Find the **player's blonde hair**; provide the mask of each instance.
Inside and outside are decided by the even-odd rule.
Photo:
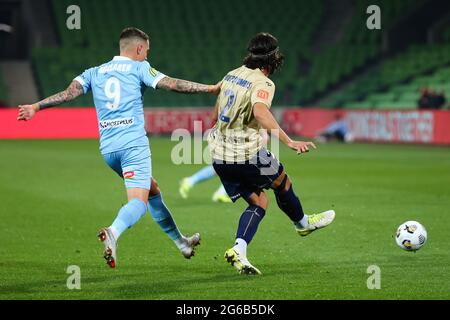
[[[149,36],[143,31],[137,28],[133,27],[128,27],[124,29],[123,29],[120,35],[119,46],[120,44],[120,50],[122,51],[126,49],[129,45],[132,42],[137,40],[144,41],[149,41]]]

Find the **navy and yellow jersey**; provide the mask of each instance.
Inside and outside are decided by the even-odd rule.
[[[253,106],[257,103],[263,103],[270,109],[275,91],[275,84],[258,69],[250,69],[245,66],[241,66],[227,74],[223,79],[220,93],[217,100],[218,112],[218,120],[208,138],[212,158],[229,162],[235,162],[249,160],[264,146],[262,137],[259,132],[261,128],[253,114]]]

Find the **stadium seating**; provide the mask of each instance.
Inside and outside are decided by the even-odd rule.
[[[281,45],[285,48],[287,66],[280,75],[275,76],[280,97],[287,96],[283,93],[290,85],[291,89],[297,80],[298,54],[305,51],[320,21],[322,9],[322,1],[292,0],[279,0],[276,5],[252,7],[254,3],[237,0],[231,0],[224,6],[211,1],[194,0],[188,1],[164,0],[140,1],[135,0],[121,1],[117,0],[95,1],[82,0],[76,1],[82,9],[82,30],[69,30],[66,26],[66,7],[74,2],[70,0],[53,0],[53,6],[61,42],[61,48],[43,48],[35,50],[33,59],[42,95],[47,95],[63,87],[85,68],[103,62],[118,53],[118,35],[123,28],[131,25],[142,29],[149,33],[151,40],[150,63],[162,72],[174,77],[184,78],[205,83],[214,83],[220,80],[227,71],[240,65],[245,54],[248,40],[256,33],[263,30],[269,31],[278,37]],[[147,106],[189,106],[212,105],[214,101],[213,97],[202,95],[188,96],[162,92],[154,94],[153,90],[147,90],[145,102]],[[93,103],[88,96],[71,104],[75,105]],[[265,19],[269,16],[279,16],[281,19]],[[284,10],[288,6],[299,10]]]
[[[273,79],[277,85],[276,105],[302,105],[314,100],[366,68],[381,55],[382,35],[398,20],[425,0],[414,1],[414,6],[407,0],[381,0],[377,2],[383,9],[383,30],[368,31],[365,27],[367,17],[366,8],[373,2],[368,0],[353,0],[353,14],[337,42],[317,52],[312,51],[312,44],[324,18],[324,1],[294,0],[277,0],[276,5],[253,7],[255,2],[228,0],[225,6],[215,2],[199,0],[181,1],[175,0],[129,1],[111,0],[100,1],[78,0],[53,0],[52,4],[61,44],[59,48],[38,48],[33,53],[33,60],[41,94],[47,96],[64,87],[84,69],[108,60],[118,52],[117,37],[125,26],[137,26],[150,34],[151,46],[149,60],[154,67],[171,76],[206,83],[213,83],[221,79],[227,71],[240,65],[244,56],[248,38],[263,29],[277,35],[286,58],[286,63],[281,72],[274,75]],[[425,75],[447,64],[450,56],[448,46],[436,46],[437,50],[430,50],[425,46],[415,45],[379,66],[355,83],[331,96],[322,106],[327,107],[373,107],[396,103],[411,107],[416,98],[417,90],[402,90],[402,85],[412,81],[416,75]],[[211,106],[214,102],[214,97],[203,95],[183,95],[147,90],[145,97],[145,106]],[[79,4],[82,9],[82,30],[69,30],[66,26],[66,7],[74,3]],[[92,98],[88,95],[68,105],[93,105]],[[442,36],[450,42],[450,27]],[[276,15],[280,19],[265,19]]]
[[[413,5],[407,0],[399,0],[393,1],[385,0],[376,2],[382,9],[383,17],[382,21],[383,29],[370,31],[365,28],[366,24],[367,15],[358,13],[365,13],[367,7],[373,3],[373,1],[365,0],[355,1],[354,14],[350,22],[344,30],[342,39],[335,45],[327,48],[323,51],[311,57],[311,68],[310,73],[303,76],[299,83],[299,87],[305,86],[305,89],[301,89],[297,92],[298,96],[293,102],[299,104],[312,98],[322,94],[343,80],[352,75],[355,71],[360,70],[369,62],[381,53],[382,34],[388,30],[397,20],[424,1],[416,1]],[[329,103],[324,106],[335,106],[335,103]]]
[[[330,102],[334,107],[365,108],[416,108],[420,95],[420,89],[427,87],[440,92],[444,92],[447,97],[450,97],[450,86],[448,83],[448,78],[450,74],[450,43],[448,44],[426,45],[413,45],[406,51],[388,60],[380,66],[367,74],[361,79],[353,85],[347,88],[334,97]]]
[[[1,72],[0,75],[0,107],[3,103],[4,104],[6,105],[7,97],[7,92],[3,78]]]

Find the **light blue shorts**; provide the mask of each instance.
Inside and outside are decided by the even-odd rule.
[[[105,161],[118,175],[124,179],[126,188],[141,188],[150,190],[150,181],[152,176],[151,159],[151,154],[148,146],[139,146],[104,154],[102,154]]]

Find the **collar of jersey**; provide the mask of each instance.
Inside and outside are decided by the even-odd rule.
[[[268,77],[262,72],[262,70],[258,68],[252,69],[248,68],[247,66],[243,65],[243,67],[253,72],[258,72],[264,76],[264,77]]]
[[[113,61],[122,60],[130,61],[133,59],[127,58],[129,57],[119,56],[114,56]]]

